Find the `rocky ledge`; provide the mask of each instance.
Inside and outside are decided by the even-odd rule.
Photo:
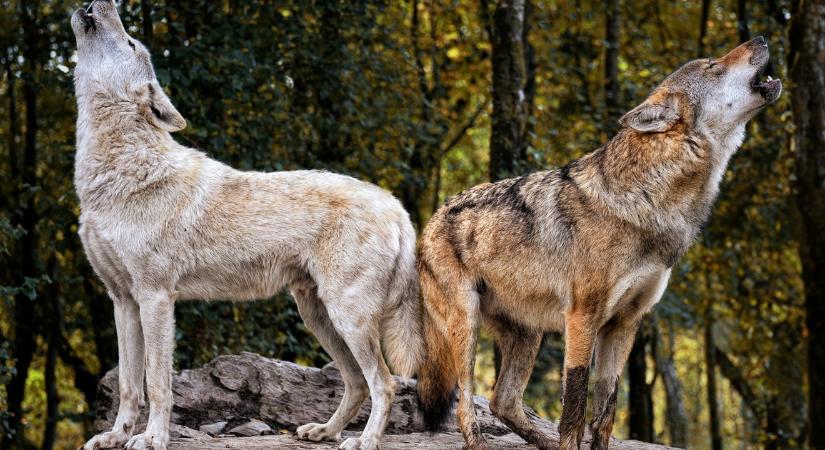
[[[169,450],[198,449],[335,449],[336,443],[316,443],[298,440],[293,433],[297,427],[308,422],[323,422],[330,417],[341,400],[343,384],[338,370],[331,363],[322,369],[306,367],[249,353],[237,355],[220,356],[201,368],[183,371],[173,377],[174,406],[171,421],[172,442]],[[381,449],[460,449],[464,442],[452,418],[443,432],[426,433],[418,412],[414,380],[396,377],[397,389],[391,417]],[[480,427],[494,449],[532,448],[493,416],[484,397],[476,396],[475,403]],[[117,369],[112,369],[99,383],[96,429],[101,432],[110,429],[117,412],[118,396]],[[345,432],[344,438],[357,435],[368,419],[370,404],[368,400]],[[669,448],[647,443],[612,439],[611,449],[624,450]],[[552,437],[558,439],[557,424],[539,418],[533,411],[527,410],[538,426]],[[147,405],[142,409],[139,430],[144,426],[149,409]],[[590,436],[586,433],[583,448],[589,448]]]

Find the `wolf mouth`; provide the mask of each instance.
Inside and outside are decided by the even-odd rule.
[[[767,103],[771,103],[777,100],[781,91],[782,85],[781,80],[772,78],[769,74],[764,80],[763,78],[763,74],[767,65],[767,61],[766,59],[751,81],[751,87],[753,91],[759,93]]]
[[[97,30],[96,23],[93,14],[89,12],[92,8],[92,3],[85,9],[78,9],[77,13],[83,22],[84,32],[88,34],[90,30]]]

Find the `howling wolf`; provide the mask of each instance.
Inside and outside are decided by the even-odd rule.
[[[340,369],[346,387],[342,402],[328,423],[301,425],[297,436],[311,440],[340,439],[340,432],[356,414],[369,393],[372,403],[371,415],[360,438],[346,440],[340,448],[374,450],[388,422],[395,387],[382,353],[382,348],[394,370],[404,376],[415,372],[422,357],[421,312],[415,263],[415,232],[401,204],[383,189],[348,177],[319,171],[263,173],[237,171],[196,151],[177,144],[170,135],[187,124],[158,84],[147,48],[126,33],[112,0],[98,0],[75,12],[71,20],[78,48],[75,84],[78,108],[75,185],[81,203],[80,234],[88,259],[105,285],[114,304],[119,352],[119,410],[112,430],[89,439],[86,450],[125,445],[128,449],[167,448],[172,404],[171,379],[174,338],[174,307],[176,300],[203,299],[249,300],[269,297],[288,286],[302,317]],[[139,406],[143,401],[144,373],[151,411],[145,432],[134,435]]]
[[[419,393],[426,418],[435,428],[449,411],[454,389],[458,385],[457,421],[470,449],[487,447],[476,423],[472,397],[477,330],[482,323],[492,331],[503,356],[491,406],[493,413],[524,439],[544,450],[558,447],[536,428],[523,411],[522,398],[544,331],[565,331],[563,410],[559,428],[562,450],[578,449],[583,436],[590,365],[595,353],[593,449],[608,449],[615,409],[617,383],[642,317],[661,297],[674,264],[690,245],[709,215],[728,161],[744,139],[746,122],[765,106],[780,97],[781,81],[760,78],[769,57],[766,41],[760,37],[743,44],[722,57],[691,61],[672,74],[642,103],[621,118],[622,129],[607,145],[562,168],[477,186],[447,201],[427,224],[419,244],[418,266],[424,300],[424,328],[426,355],[419,374]]]

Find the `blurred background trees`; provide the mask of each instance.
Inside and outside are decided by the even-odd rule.
[[[825,448],[824,435],[812,432],[825,421],[825,7],[822,0],[578,1],[502,0],[313,1],[281,0],[273,2],[140,0],[120,2],[121,14],[130,34],[143,40],[152,52],[159,79],[189,124],[176,138],[238,168],[260,170],[324,168],[380,184],[401,198],[419,229],[446,197],[478,183],[562,164],[600,146],[617,128],[616,118],[643,100],[648,91],[679,65],[696,56],[719,55],[752,36],[765,35],[771,46],[770,75],[782,77],[789,92],[749,124],[747,139],[728,170],[712,220],[688,255],[675,267],[669,289],[640,332],[620,392],[616,435],[694,448],[800,448]],[[68,15],[82,4],[63,0],[0,0],[0,393],[2,448],[76,448],[89,433],[97,379],[117,363],[111,304],[86,261],[77,236],[78,205],[72,185],[75,109],[71,74],[75,56]],[[176,366],[180,369],[200,365],[219,354],[246,350],[316,366],[329,360],[301,323],[291,299],[284,294],[265,301],[245,304],[191,302],[178,305]],[[547,418],[558,418],[562,345],[559,335],[547,335],[526,395],[527,403]],[[493,344],[485,338],[478,360],[478,389],[489,395],[496,371]]]

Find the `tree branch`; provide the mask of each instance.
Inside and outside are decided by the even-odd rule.
[[[766,412],[763,400],[759,398],[750,386],[742,373],[725,353],[716,346],[713,347],[714,358],[723,376],[728,379],[732,386],[755,415],[760,421],[764,421]]]
[[[486,99],[465,123],[449,143],[449,144],[442,149],[439,155],[439,159],[448,153],[456,145],[461,141],[467,131],[472,127],[479,116],[487,107],[489,103],[489,99]]]

